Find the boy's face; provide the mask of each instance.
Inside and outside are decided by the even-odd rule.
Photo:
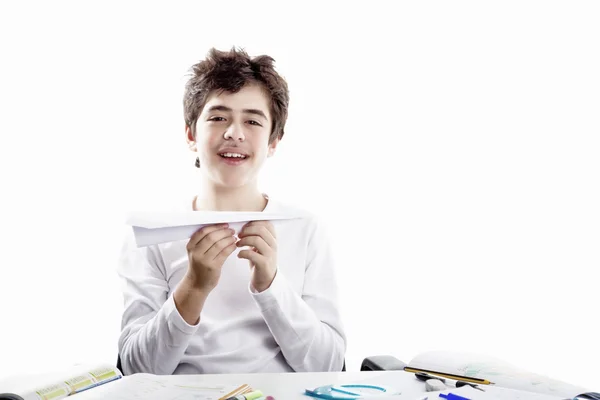
[[[262,87],[257,84],[249,84],[236,93],[224,92],[217,92],[210,95],[196,123],[196,137],[194,138],[190,128],[186,126],[186,135],[191,150],[196,152],[200,160],[201,171],[206,174],[209,179],[219,186],[230,188],[243,186],[250,183],[254,183],[265,160],[274,153],[277,144],[277,140],[269,145],[268,141],[271,130],[272,121],[269,109],[270,99]]]

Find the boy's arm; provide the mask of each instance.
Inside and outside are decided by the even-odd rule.
[[[164,266],[154,247],[137,248],[130,237],[125,243],[120,259],[118,270],[123,285],[124,309],[122,320],[122,328],[118,347],[124,374],[143,372],[161,375],[168,375],[173,373],[188,346],[190,339],[197,330],[199,322],[195,314],[202,295],[190,288],[183,279],[173,295],[168,297],[168,287]],[[182,316],[184,314],[189,321],[196,320],[188,323]]]
[[[312,226],[313,230],[307,251],[307,263],[302,295],[300,296],[291,286],[279,270],[268,289],[258,293],[250,285],[250,290],[268,326],[288,363],[297,372],[330,371],[341,371],[344,362],[346,347],[346,340],[338,306],[337,282],[329,240],[323,228],[315,222]]]

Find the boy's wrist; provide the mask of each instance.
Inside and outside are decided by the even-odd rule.
[[[207,296],[211,292],[213,288],[207,287],[202,281],[198,279],[192,274],[191,275],[189,270],[184,276],[181,282],[185,289],[190,292],[194,292],[194,294]]]
[[[251,285],[254,290],[259,293],[263,292],[271,287],[277,273],[277,272],[276,268],[268,277],[254,277],[256,278],[251,280]]]
[[[190,325],[197,325],[205,302],[210,292],[211,291],[195,286],[189,277],[185,276],[176,289],[173,295],[173,299],[176,309],[184,320]]]

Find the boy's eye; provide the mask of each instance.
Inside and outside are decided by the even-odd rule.
[[[225,119],[222,117],[213,117],[209,118],[209,121],[222,121]]]
[[[252,125],[262,126],[259,122],[252,120],[251,120],[248,122]]]

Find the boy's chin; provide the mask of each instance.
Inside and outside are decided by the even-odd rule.
[[[219,186],[225,189],[234,189],[242,187],[248,185],[251,181],[251,179],[244,178],[240,177],[220,177],[220,178],[217,183],[218,185]]]

